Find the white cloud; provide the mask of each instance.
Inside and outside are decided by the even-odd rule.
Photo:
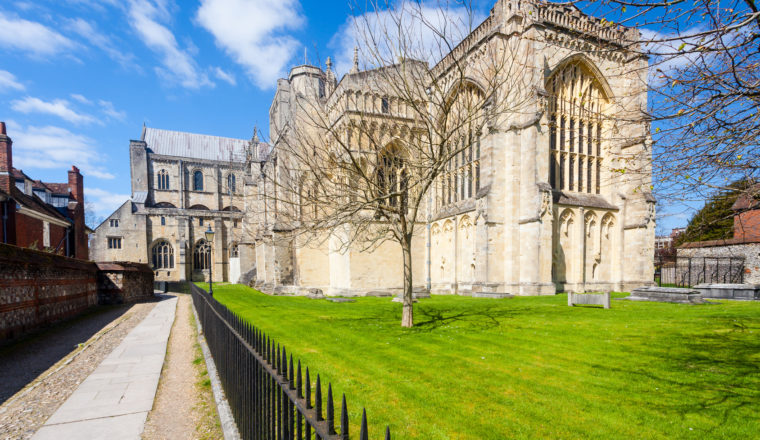
[[[99,188],[89,187],[85,187],[84,192],[87,203],[93,207],[97,216],[109,216],[126,201],[130,199],[130,194],[120,194]]]
[[[84,96],[80,94],[70,94],[70,97],[76,101],[86,105],[92,105],[92,101],[91,101]]]
[[[56,54],[72,48],[76,45],[74,42],[55,31],[39,23],[26,20],[6,15],[0,12],[0,46],[25,52],[38,57]]]
[[[245,68],[250,78],[259,88],[266,89],[275,87],[277,78],[283,75],[285,69],[301,44],[296,39],[284,32],[301,28],[305,22],[303,16],[299,13],[300,7],[298,0],[202,0],[197,13],[197,22],[214,36],[217,45],[239,64]]]
[[[702,28],[691,28],[679,34],[668,34],[646,29],[640,29],[642,40],[642,51],[649,56],[649,86],[659,86],[668,80],[662,76],[671,76],[693,64],[700,55],[692,51],[698,44],[698,39],[690,36],[701,32]]]
[[[156,3],[146,0],[131,0],[128,13],[131,24],[144,44],[161,57],[162,67],[155,68],[158,74],[170,81],[178,83],[186,88],[197,89],[206,86],[213,87],[214,83],[210,81],[207,75],[200,71],[196,63],[188,52],[181,49],[173,33],[165,26],[158,22],[170,17],[166,3],[160,1]]]
[[[213,69],[215,76],[219,79],[228,83],[233,86],[237,85],[236,84],[236,80],[234,76],[234,75],[225,71],[218,67],[217,67]]]
[[[124,52],[116,47],[111,38],[100,32],[95,25],[80,18],[68,20],[68,28],[86,40],[92,45],[98,48],[108,55],[112,59],[123,66],[134,66],[134,55],[128,52]]]
[[[347,73],[353,65],[354,46],[359,48],[361,69],[376,68],[380,64],[394,63],[399,55],[427,61],[432,65],[439,61],[478,25],[486,18],[482,13],[460,6],[443,6],[439,3],[432,3],[403,1],[393,3],[393,9],[370,11],[358,16],[350,16],[331,40],[330,46],[337,49],[339,53],[335,57],[336,71],[341,74]],[[382,60],[369,58],[378,58],[367,54],[376,52]],[[399,46],[404,47],[403,53],[399,53]]]
[[[17,81],[14,75],[9,72],[4,70],[0,70],[0,92],[6,91],[10,89],[15,90],[21,91],[25,90],[25,86]]]
[[[126,112],[122,111],[117,111],[114,106],[112,102],[103,100],[99,100],[98,102],[104,114],[111,118],[116,120],[123,121],[126,117]]]
[[[26,114],[31,113],[40,113],[53,115],[75,124],[87,124],[99,121],[89,115],[77,112],[70,107],[70,103],[66,100],[58,99],[48,102],[35,97],[26,97],[20,100],[15,100],[11,102],[11,108],[16,111]]]
[[[52,126],[38,127],[34,126],[22,127],[14,123],[9,125],[9,132],[13,138],[14,164],[17,168],[30,169],[51,169],[56,168],[67,169],[72,165],[79,167],[85,176],[90,176],[102,179],[113,179],[115,176],[107,171],[103,166],[104,159],[97,150],[94,140],[86,136],[74,133],[64,128]]]

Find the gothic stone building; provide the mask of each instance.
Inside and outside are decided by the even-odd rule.
[[[258,159],[259,150],[266,153],[266,144],[259,145],[257,140],[251,141],[187,133],[144,127],[140,140],[131,141],[129,147],[131,169],[132,197],[100,224],[91,238],[92,259],[96,261],[130,261],[147,263],[153,267],[156,281],[206,280],[210,268],[215,281],[237,281],[243,268],[251,266],[251,258],[241,251],[242,243],[245,169]],[[214,243],[207,243],[204,233],[210,226],[214,233]]]
[[[479,136],[449,166],[430,191],[425,225],[414,239],[412,268],[415,288],[442,293],[489,295],[507,294],[538,295],[566,291],[629,290],[651,282],[653,274],[654,210],[651,182],[649,127],[645,119],[648,62],[638,51],[638,30],[614,26],[581,13],[576,7],[537,1],[499,0],[486,20],[429,71],[437,84],[449,84],[453,101],[459,92],[486,94],[488,84],[519,85],[518,98],[528,103]],[[359,246],[344,246],[347,230],[339,228],[320,240],[298,241],[297,224],[280,219],[288,216],[275,204],[285,197],[274,183],[288,173],[282,168],[288,148],[281,147],[313,109],[322,109],[329,119],[329,125],[345,131],[344,142],[355,142],[357,152],[363,149],[362,133],[384,128],[403,135],[409,114],[402,101],[371,86],[382,82],[382,67],[360,72],[356,61],[353,70],[338,82],[328,64],[326,72],[312,65],[293,68],[287,79],[280,80],[270,112],[270,133],[274,147],[254,186],[259,195],[247,205],[257,263],[257,285],[265,290],[304,292],[316,287],[328,294],[359,295],[377,291],[399,292],[403,289],[400,246],[388,241],[368,252]],[[500,82],[484,76],[483,57],[509,47],[513,65],[520,65],[519,78]]]
[[[649,126],[643,116],[647,103],[647,60],[634,50],[640,37],[637,30],[619,27],[585,15],[575,7],[532,0],[498,0],[487,19],[428,72],[440,84],[448,84],[453,101],[459,92],[483,94],[494,81],[485,76],[484,57],[508,46],[513,63],[523,66],[514,79],[500,83],[515,87],[524,106],[477,136],[430,189],[424,222],[413,242],[413,276],[416,289],[467,295],[540,295],[566,291],[630,290],[653,280],[654,200],[650,194],[651,182]],[[286,194],[277,194],[284,186],[288,149],[282,146],[293,142],[292,131],[308,118],[308,109],[323,112],[360,151],[364,142],[356,125],[358,115],[403,134],[409,123],[408,110],[399,100],[370,85],[383,69],[360,71],[358,64],[338,82],[330,67],[299,66],[292,69],[287,79],[280,79],[270,110],[271,148],[254,141],[230,141],[247,160],[229,161],[218,138],[148,129],[141,141],[131,142],[133,198],[99,228],[93,249],[101,259],[135,258],[153,264],[160,279],[188,279],[200,276],[209,259],[214,266],[214,278],[235,281],[235,274],[255,269],[255,284],[264,290],[303,293],[317,288],[329,295],[360,295],[380,291],[397,293],[402,290],[401,249],[391,241],[375,247],[344,246],[347,229],[339,227],[317,240],[298,239],[298,222],[284,221]],[[200,221],[212,222],[217,234],[210,259],[205,249]],[[106,249],[107,237],[125,236],[122,250]],[[246,182],[231,195],[227,185],[231,173]],[[197,174],[203,182],[201,189],[194,188]],[[165,189],[161,173],[170,176]],[[463,65],[465,74],[453,75]]]

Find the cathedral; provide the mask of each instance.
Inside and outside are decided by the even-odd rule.
[[[518,95],[521,107],[491,120],[463,143],[427,189],[411,245],[413,290],[433,293],[499,297],[507,295],[548,295],[566,291],[629,291],[653,280],[654,200],[651,194],[651,157],[647,105],[647,59],[638,51],[639,32],[584,15],[574,6],[531,0],[498,0],[488,17],[435,65],[414,61],[414,69],[422,71],[448,103],[469,97],[486,101]],[[285,194],[296,131],[303,130],[309,111],[325,115],[329,133],[312,127],[310,137],[335,137],[359,152],[396,152],[397,139],[412,136],[416,122],[406,101],[381,87],[383,68],[360,69],[358,63],[338,81],[329,61],[325,69],[307,64],[292,68],[287,79],[279,80],[269,114],[269,143],[260,142],[256,134],[249,141],[144,128],[141,139],[130,143],[133,197],[98,227],[90,245],[95,259],[143,261],[154,266],[157,281],[204,280],[212,268],[214,281],[245,281],[266,292],[306,294],[319,290],[328,295],[394,294],[403,291],[404,282],[401,246],[392,240],[365,246],[344,238],[352,234],[350,221],[316,235],[299,234],[309,215],[320,215],[304,198]],[[496,53],[521,67],[501,82],[489,76],[508,75],[485,67]],[[384,130],[395,135],[372,137],[368,134]],[[212,244],[204,234],[209,228],[215,232]],[[119,249],[110,248],[118,236]]]

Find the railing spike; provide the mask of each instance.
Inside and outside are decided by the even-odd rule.
[[[290,388],[291,390],[295,389],[295,381],[294,372],[293,359],[292,352],[289,359],[289,378]]]
[[[306,406],[307,410],[312,408],[311,401],[311,386],[310,375],[308,366],[307,365],[305,372],[305,386],[306,384],[305,392]]]
[[[301,366],[301,362],[299,358],[297,365],[296,384],[297,394],[299,398],[303,398],[302,389],[302,379]]]
[[[334,407],[332,391],[331,383],[328,383],[327,405],[326,412],[326,418],[328,426],[328,433],[332,435],[336,433],[334,423]]]
[[[363,408],[362,418],[360,432],[360,437],[359,435],[360,440],[368,440],[368,432],[367,425],[366,410],[367,409]]]
[[[389,426],[386,426],[385,439],[386,440],[391,440],[391,437],[390,430]]]
[[[315,405],[317,417],[317,420],[320,421],[324,420],[322,416],[322,395],[321,388],[320,375],[318,374],[316,382],[315,393]]]
[[[287,374],[288,370],[287,365],[287,356],[285,347],[283,345],[282,350],[282,356],[280,360],[280,369],[278,370],[281,375],[285,377],[286,381],[288,379]]]
[[[341,411],[341,415],[340,432],[342,440],[349,440],[349,424],[347,406],[346,400],[345,393],[343,393],[342,398]]]

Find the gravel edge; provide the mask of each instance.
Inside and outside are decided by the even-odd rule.
[[[225,440],[240,440],[241,438],[238,428],[232,415],[231,409],[227,400],[214,362],[204,336],[202,325],[194,305],[192,307],[198,331],[198,341],[204,356],[207,369],[217,407],[217,410]]]

